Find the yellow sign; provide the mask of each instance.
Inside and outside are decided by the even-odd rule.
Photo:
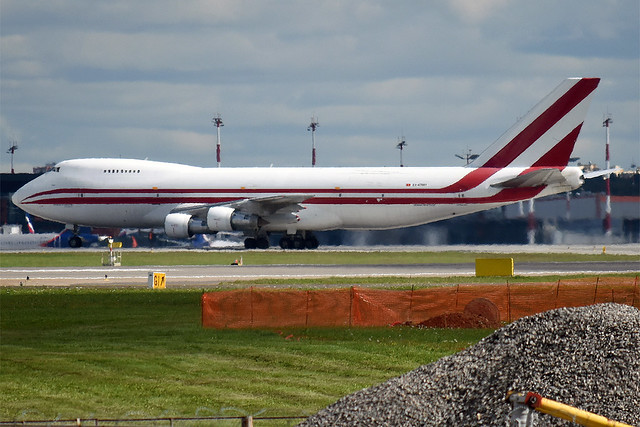
[[[495,276],[514,276],[514,263],[513,258],[505,258],[503,259],[476,259],[476,277]]]
[[[166,287],[166,274],[164,273],[160,273],[150,272],[148,278],[148,287],[152,289],[165,289]]]

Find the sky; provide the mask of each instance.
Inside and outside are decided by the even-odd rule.
[[[10,171],[8,148],[16,142],[15,172],[31,172],[33,167],[72,158],[95,157],[143,158],[202,166],[216,166],[216,128],[210,119],[219,113],[222,119],[222,166],[309,166],[311,162],[311,133],[307,130],[313,116],[317,119],[317,166],[398,166],[400,162],[399,137],[408,143],[402,154],[405,166],[455,166],[465,164],[455,154],[480,153],[564,79],[577,76],[602,77],[573,154],[586,163],[604,164],[605,141],[604,114],[611,114],[611,163],[627,169],[640,162],[640,17],[639,0],[567,0],[515,1],[501,0],[399,1],[365,0],[185,0],[1,0],[0,7],[0,106],[1,172]]]

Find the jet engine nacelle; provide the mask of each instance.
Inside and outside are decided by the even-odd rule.
[[[210,232],[207,226],[206,222],[193,218],[192,215],[184,213],[173,213],[166,216],[164,226],[166,235],[175,238],[189,238],[195,234],[206,233]]]
[[[562,172],[562,174],[572,189],[576,189],[580,187],[584,182],[584,176],[583,172],[580,168],[576,167],[566,167]]]
[[[166,216],[164,226],[166,235],[175,238],[188,238],[196,234],[202,234],[223,231],[256,231],[258,227],[259,216],[237,212],[232,208],[224,206],[216,206],[208,209],[206,221],[195,218],[191,215],[186,213],[173,213]]]
[[[207,211],[207,226],[212,231],[254,231],[258,229],[258,221],[259,217],[256,215],[237,212],[232,208],[224,206],[214,206]]]

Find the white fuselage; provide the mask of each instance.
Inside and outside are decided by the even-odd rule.
[[[308,195],[300,205],[293,222],[289,219],[278,222],[276,213],[262,227],[262,231],[283,231],[347,229],[388,229],[422,224],[573,189],[565,185],[524,188],[493,188],[491,184],[519,176],[531,168],[501,168],[497,169],[460,167],[408,168],[394,167],[372,168],[205,168],[142,160],[116,159],[80,159],[60,162],[54,170],[32,181],[15,193],[13,200],[19,207],[37,216],[68,224],[109,227],[146,228],[163,226],[166,216],[175,209],[186,204],[221,205],[244,199],[251,199],[279,195]],[[563,175],[575,175],[581,173],[578,168],[567,167],[562,170]]]

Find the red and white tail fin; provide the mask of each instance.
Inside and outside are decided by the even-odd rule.
[[[30,234],[35,234],[35,230],[31,222],[29,215],[25,213],[25,217],[27,225],[28,230]]]
[[[564,81],[534,107],[529,112],[472,162],[470,167],[482,167],[501,168],[509,166],[516,167],[537,167],[566,166],[568,162],[587,112],[591,98],[600,80],[599,78],[569,78]]]

